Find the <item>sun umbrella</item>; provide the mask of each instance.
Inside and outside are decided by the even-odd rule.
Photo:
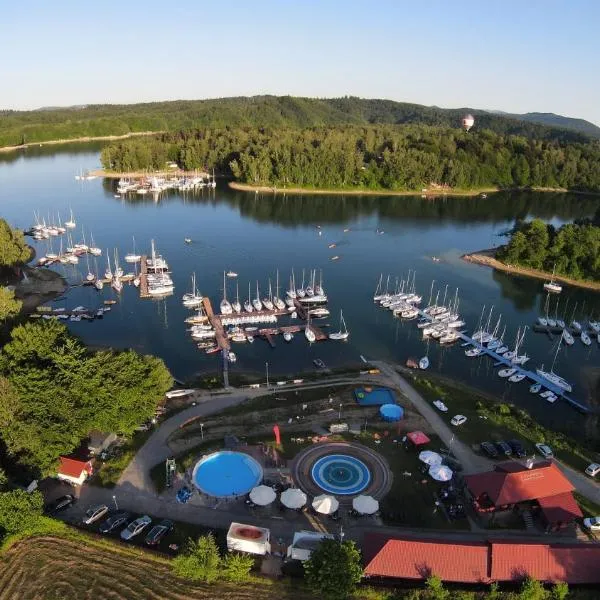
[[[418,457],[420,461],[426,464],[431,466],[436,465],[441,465],[442,461],[441,455],[437,453],[432,451],[427,450],[420,452]]]
[[[453,477],[453,472],[447,465],[438,465],[430,466],[429,472],[430,476],[434,479],[438,481],[448,481]]]
[[[335,513],[339,507],[339,503],[336,498],[332,496],[323,494],[315,497],[312,502],[312,506],[316,512],[327,515]]]
[[[280,499],[282,504],[288,508],[293,509],[299,509],[305,505],[307,501],[307,495],[298,488],[288,488],[281,494]]]
[[[274,490],[270,487],[264,485],[260,485],[252,489],[250,493],[250,500],[255,504],[261,506],[265,506],[273,502],[276,498],[276,494]]]
[[[365,495],[359,495],[353,499],[352,504],[354,510],[361,514],[365,514],[370,515],[376,513],[379,509],[379,502],[371,496]]]

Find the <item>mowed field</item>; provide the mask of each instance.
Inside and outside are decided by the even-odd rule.
[[[166,560],[155,558],[151,555],[116,545],[112,548],[82,541],[48,537],[38,537],[19,542],[0,558],[0,600],[72,600],[114,600],[163,599],[170,600],[226,598],[230,600],[270,600],[274,597],[286,599],[308,600],[315,597],[299,589],[266,579],[263,583],[248,583],[237,586],[219,583],[211,585],[195,584],[179,579],[172,574]]]

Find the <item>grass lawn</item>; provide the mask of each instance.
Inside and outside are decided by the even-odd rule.
[[[523,441],[527,451],[532,454],[536,452],[535,443],[543,442],[552,447],[555,456],[563,462],[580,471],[599,458],[594,453],[581,446],[574,440],[560,433],[546,429],[531,417],[528,412],[513,405],[496,402],[490,404],[490,399],[465,386],[435,379],[419,376],[411,381],[415,388],[428,400],[442,399],[449,409],[447,413],[441,415],[448,423],[455,414],[463,414],[468,418],[467,422],[455,428],[457,436],[464,442],[476,447],[483,441],[494,441],[517,439]]]

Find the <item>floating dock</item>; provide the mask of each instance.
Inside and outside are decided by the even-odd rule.
[[[147,255],[142,255],[140,263],[140,298],[148,298],[152,296],[149,293],[148,285],[148,281],[147,274],[148,276],[147,263]]]
[[[215,340],[218,347],[222,350],[230,351],[230,341],[224,329],[220,316],[216,315],[213,310],[209,297],[204,297],[202,301],[202,305],[206,315],[215,332]]]

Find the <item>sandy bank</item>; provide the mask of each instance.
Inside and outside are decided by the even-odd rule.
[[[465,261],[489,267],[501,271],[507,272],[512,274],[525,276],[539,279],[548,280],[552,279],[552,273],[527,268],[514,265],[508,265],[500,261],[495,258],[498,248],[483,250],[470,254],[466,254],[461,257]],[[573,286],[600,291],[600,282],[575,280],[564,276],[555,275],[554,280]]]
[[[165,132],[161,131],[148,131],[146,132],[134,132],[122,135],[99,136],[93,137],[81,137],[77,138],[53,140],[40,142],[32,142],[21,145],[0,147],[0,152],[10,152],[31,147],[36,147],[50,145],[56,145],[74,142],[110,141],[116,141],[133,137],[154,135]]]

